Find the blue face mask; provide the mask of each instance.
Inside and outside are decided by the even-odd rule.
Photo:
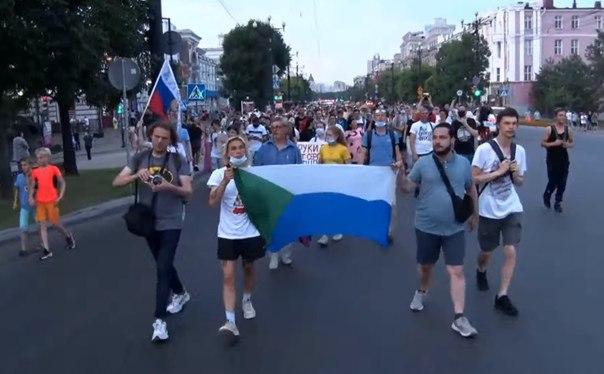
[[[380,127],[381,128],[386,126],[386,122],[384,121],[376,121],[375,123],[376,127]]]
[[[229,159],[230,164],[234,167],[239,167],[244,166],[247,162],[247,155],[246,157],[245,155],[240,158],[230,157],[230,161]]]

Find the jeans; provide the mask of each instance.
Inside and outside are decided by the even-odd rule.
[[[569,169],[569,164],[547,164],[548,179],[548,183],[544,195],[550,198],[554,191],[556,191],[555,200],[556,203],[560,203],[563,199],[563,195],[565,191]]]
[[[184,293],[184,289],[179,278],[173,263],[181,232],[181,230],[165,230],[161,231],[154,231],[147,239],[148,246],[155,260],[157,269],[156,299],[155,318],[159,318],[163,319],[167,314],[166,310],[171,293],[178,294]]]

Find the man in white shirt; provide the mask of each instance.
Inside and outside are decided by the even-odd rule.
[[[498,136],[491,141],[480,145],[477,149],[472,163],[474,182],[481,186],[479,190],[479,218],[478,239],[481,251],[478,257],[477,282],[479,290],[486,291],[489,287],[486,275],[486,271],[494,250],[500,245],[500,237],[503,237],[503,249],[505,256],[505,261],[501,273],[501,281],[499,291],[495,299],[495,308],[510,316],[516,316],[518,311],[507,295],[512,279],[516,263],[516,248],[521,239],[523,207],[515,187],[523,184],[526,167],[526,156],[525,149],[521,146],[513,143],[517,128],[519,116],[516,110],[512,108],[507,108],[498,114],[497,118]]]
[[[245,132],[248,138],[248,143],[250,155],[250,159],[253,159],[254,154],[262,145],[268,138],[268,132],[264,125],[260,124],[259,118],[253,113],[250,117],[250,123],[247,127]]]
[[[433,149],[432,133],[433,133],[434,124],[428,121],[429,111],[424,105],[419,108],[419,114],[420,120],[412,125],[410,129],[410,145],[413,162],[415,162],[421,157],[431,154]]]

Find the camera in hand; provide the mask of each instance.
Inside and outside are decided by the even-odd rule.
[[[162,183],[163,178],[159,175],[154,175],[151,179],[151,183],[154,185],[158,185]]]

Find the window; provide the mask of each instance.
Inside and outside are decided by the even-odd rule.
[[[525,40],[524,44],[525,54],[525,55],[530,56],[532,56],[533,52],[533,45],[532,40]]]
[[[595,21],[597,31],[602,29],[602,17],[600,16],[595,16]]]
[[[501,58],[501,51],[502,53],[501,46],[502,48],[501,42],[497,42],[497,54],[498,58]]]
[[[573,29],[577,29],[579,26],[579,16],[575,15],[574,14],[571,18],[571,28]]]
[[[554,25],[555,29],[562,29],[562,16],[555,16],[554,19]]]
[[[571,40],[571,54],[576,55],[578,54],[579,44],[577,39],[573,39],[575,40]]]
[[[562,40],[558,39],[559,40],[555,40],[554,45],[554,54],[557,55],[561,55],[562,53]]]
[[[500,68],[496,68],[496,81],[499,82],[501,81],[501,77],[500,75],[501,71]]]
[[[524,80],[527,81],[531,81],[532,79],[532,65],[525,65],[524,68]]]
[[[532,30],[533,28],[532,24],[533,19],[532,14],[525,14],[524,22],[524,26],[525,30]]]

